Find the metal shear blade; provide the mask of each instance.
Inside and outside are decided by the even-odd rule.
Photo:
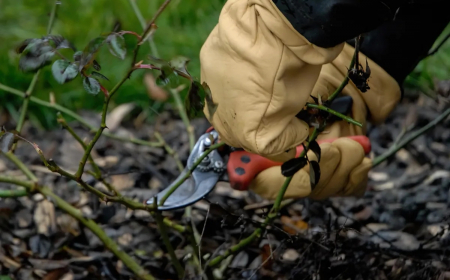
[[[190,177],[179,186],[165,201],[163,205],[158,205],[158,210],[166,211],[185,207],[194,203],[200,200],[212,191],[220,177],[225,170],[225,166],[222,158],[218,151],[214,150],[206,157],[202,161],[195,169]],[[211,132],[203,134],[199,139],[193,149],[191,154],[188,159],[186,167],[176,180],[162,191],[156,195],[157,203],[170,191],[172,187],[180,181],[188,172],[195,162],[212,143],[211,135],[215,142],[218,138],[217,132],[211,130]],[[151,205],[155,202],[153,197],[146,202],[147,205]]]

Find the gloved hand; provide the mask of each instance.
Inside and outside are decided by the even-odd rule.
[[[294,29],[290,23],[270,0],[228,0],[221,13],[218,24],[207,39],[201,51],[201,77],[210,87],[214,102],[219,104],[215,114],[211,117],[205,109],[205,114],[224,142],[231,146],[241,148],[276,161],[285,161],[295,156],[295,148],[306,140],[311,130],[307,124],[295,117],[310,99],[310,95],[321,95],[323,100],[339,86],[346,74],[353,51],[351,46],[343,43],[329,48],[321,48],[311,43]],[[361,195],[365,190],[367,174],[371,164],[369,159],[365,158],[362,147],[355,141],[348,139],[340,139],[330,144],[322,144],[321,179],[312,194],[309,179],[309,165],[295,174],[285,197],[299,197],[310,196],[318,199],[336,195]],[[400,89],[396,81],[381,68],[369,59],[369,63],[372,73],[369,83],[371,89],[363,94],[350,82],[342,93],[353,97],[352,117],[364,124],[362,129],[342,121],[336,122],[327,128],[321,138],[364,134],[367,114],[376,123],[384,120],[400,98]],[[275,197],[285,178],[281,174],[280,167],[272,167],[260,173],[252,183],[251,189],[268,199]],[[314,154],[308,153],[309,159],[314,159]],[[365,57],[361,54],[360,61],[365,61]]]

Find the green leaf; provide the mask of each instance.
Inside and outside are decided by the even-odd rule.
[[[208,110],[208,111],[210,118],[212,118],[216,111],[218,106],[218,104],[213,101],[213,99],[211,91],[209,87],[206,82],[203,82],[202,85],[203,90],[204,88],[205,94],[205,99]]]
[[[307,164],[307,159],[304,157],[300,158],[294,158],[287,161],[282,164],[281,169],[282,175],[286,177],[290,177],[293,176],[293,175]]]
[[[7,153],[11,148],[14,142],[15,137],[12,133],[4,131],[1,131],[0,134],[0,152]]]
[[[101,67],[99,63],[95,60],[93,60],[93,68],[98,71],[102,70],[101,69]]]
[[[109,81],[109,79],[107,77],[100,73],[95,71],[92,71],[91,75],[95,77],[96,78],[104,79],[105,80]]]
[[[158,76],[156,80],[156,84],[161,87],[169,86],[173,87],[177,86],[179,82],[178,77],[173,69],[168,65],[163,65],[161,68],[161,72],[159,76]]]
[[[52,73],[54,77],[58,83],[63,84],[68,82],[74,79],[78,74],[78,68],[76,64],[71,63],[68,61],[61,59],[55,61],[52,66]]]
[[[81,60],[83,53],[82,51],[78,51],[73,54],[73,58],[75,62],[79,62]]]
[[[311,189],[314,189],[318,182],[319,182],[321,173],[319,163],[316,161],[310,161],[310,177]]]
[[[76,50],[75,49],[71,43],[63,37],[60,35],[48,35],[43,37],[44,40],[49,40],[53,42],[53,47],[56,49],[65,49],[70,48],[74,50]]]
[[[88,68],[93,62],[98,52],[101,47],[105,42],[106,37],[104,36],[100,36],[90,41],[86,47],[84,49],[80,59],[79,60],[79,70],[80,72],[84,69]]]
[[[83,85],[85,90],[90,94],[91,94],[95,95],[99,93],[101,89],[101,85],[100,84],[96,79],[89,77],[85,77],[85,78],[83,81]]]
[[[172,68],[189,76],[191,76],[188,71],[187,68],[187,64],[189,63],[190,59],[186,57],[182,56],[177,56],[170,61],[169,64]]]
[[[0,275],[0,280],[13,280],[7,275]]]
[[[193,118],[199,115],[203,111],[205,103],[204,104],[205,97],[205,93],[204,89],[200,83],[196,81],[192,81],[194,82],[191,82],[189,90],[185,100],[185,105],[186,111],[189,117],[189,118]]]
[[[19,67],[22,71],[27,72],[32,72],[37,70],[49,64],[51,59],[54,55],[54,50],[52,46],[50,46],[46,40],[38,39],[28,40],[28,43],[25,43],[19,47],[18,51],[21,53],[21,57],[19,61]]]
[[[125,58],[127,51],[125,46],[125,42],[124,37],[116,33],[112,33],[114,34],[109,35],[107,39],[108,44],[110,52],[115,56],[118,57],[123,60]]]
[[[155,65],[160,65],[158,66],[166,65],[170,66],[169,62],[166,61],[162,59],[148,55],[148,58],[151,63]]]

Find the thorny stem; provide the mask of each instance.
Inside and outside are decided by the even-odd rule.
[[[267,216],[261,227],[257,229],[249,236],[227,250],[226,249],[225,253],[211,260],[209,266],[213,267],[219,264],[231,255],[236,253],[240,251],[250,244],[256,239],[260,237],[266,227],[272,223],[277,216],[282,204],[283,198],[292,179],[292,176],[286,178],[276,198],[271,210]],[[305,148],[302,152],[298,157],[300,158],[305,156],[307,152],[309,147],[309,143],[315,140],[319,134],[319,130],[315,127],[309,139],[309,140],[305,146]]]
[[[136,0],[129,0],[130,5],[131,5],[133,10],[141,25],[143,30],[147,29],[146,28],[146,23],[145,19],[142,14],[139,8],[136,3]],[[156,57],[159,57],[159,54],[156,45],[153,40],[148,40],[150,48],[151,48],[152,55]]]
[[[166,0],[159,8],[152,19],[151,20],[147,25],[142,34],[141,39],[136,46],[136,47],[133,52],[133,57],[131,66],[133,67],[136,63],[139,50],[140,46],[142,42],[146,37],[146,36],[150,31],[152,27],[152,26],[160,15],[170,2],[172,0]],[[130,0],[132,1],[134,0]]]
[[[389,150],[381,155],[375,158],[372,163],[372,168],[378,165],[393,155],[402,148],[435,126],[439,123],[447,118],[450,114],[450,108],[449,108],[436,118],[425,126],[421,128],[402,140],[397,144],[396,144],[389,148]]]
[[[221,142],[213,145],[204,152],[202,154],[194,163],[193,165],[177,183],[173,185],[169,191],[162,197],[159,203],[159,205],[163,205],[164,203],[171,194],[178,189],[179,186],[190,177],[192,173],[205,157],[211,152],[216,149],[220,148],[220,147],[225,145],[225,142]]]
[[[35,182],[29,182],[3,176],[0,176],[0,182],[11,183],[20,186],[25,187],[28,192],[32,192],[37,191],[47,197],[51,197],[56,206],[79,221],[93,232],[113,254],[117,257],[132,271],[141,279],[146,280],[154,280],[153,276],[149,274],[132,258],[124,251],[120,249],[116,242],[107,236],[107,235],[95,221],[85,218],[82,213],[64,200],[52,192],[48,187],[40,186]],[[27,167],[21,168],[15,161],[14,163],[26,174],[31,174],[31,171]],[[35,178],[35,175],[30,176]]]
[[[319,105],[311,103],[306,103],[307,107],[319,109],[325,111],[338,117],[348,122],[358,126],[362,128],[362,124],[359,122],[355,120],[350,117],[344,115],[327,107],[323,105]]]
[[[350,79],[347,72],[347,74],[346,76],[339,86],[329,97],[327,101],[332,102],[343,90],[350,80]],[[358,55],[357,51],[356,53],[356,49],[355,47],[355,52],[350,63],[349,68],[350,69],[352,69],[355,65],[356,58]]]
[[[116,189],[116,188],[109,183],[102,177],[102,173],[100,169],[93,159],[91,155],[89,153],[89,161],[93,167],[94,169],[93,175],[95,179],[96,179],[102,182],[106,187],[106,188],[114,194],[120,196],[120,194]],[[57,118],[58,116],[58,121],[74,138],[82,147],[85,151],[87,147],[86,143],[78,136],[78,135],[67,123],[66,121],[58,111]]]

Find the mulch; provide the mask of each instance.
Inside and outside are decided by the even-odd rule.
[[[318,202],[305,199],[297,200],[282,209],[276,221],[261,238],[208,274],[230,279],[450,279],[450,118],[399,151],[391,158],[372,170],[366,194],[361,198],[333,198]],[[0,199],[0,275],[9,275],[11,279],[135,279],[123,263],[110,253],[94,234],[39,194],[15,199]],[[84,191],[76,184],[46,170],[32,146],[21,142],[16,154],[35,172],[41,182],[94,221],[129,254],[158,279],[178,279],[152,216],[143,210],[132,211],[121,205],[101,201],[93,195]],[[203,200],[194,205],[188,219],[183,210],[163,213],[181,225],[191,222],[202,235],[201,250],[204,264],[253,232],[263,220],[272,204],[251,193],[232,190],[226,182],[221,182],[207,198],[212,204]],[[101,137],[92,155],[110,181],[122,194],[141,202],[151,197],[179,175],[176,161],[163,148],[141,146]],[[433,100],[423,95],[406,96],[384,124],[370,127],[368,134],[372,142],[373,156],[380,155],[395,142],[404,128],[413,131],[427,124],[447,108],[450,82],[438,83],[439,101]],[[134,110],[128,116],[113,110],[110,130],[122,136],[132,135],[138,138],[149,139],[158,130],[165,140],[177,153],[184,165],[189,155],[189,140],[183,123],[172,109],[168,108],[151,124],[136,121]],[[68,171],[76,170],[83,151],[66,130],[41,131],[27,122],[23,136],[39,145],[46,155]],[[201,279],[188,259],[193,254],[186,236],[170,229],[169,235],[177,255],[188,271],[185,279]],[[4,159],[0,157],[0,173],[20,178],[24,176]],[[192,121],[198,137],[210,126],[204,119]],[[98,126],[100,115],[83,111],[82,116]],[[72,126],[82,138],[91,139],[87,130],[73,122]],[[82,178],[105,192],[102,184],[87,175]],[[6,184],[0,184],[1,189],[14,188]],[[13,122],[7,122],[7,128],[13,128]]]

